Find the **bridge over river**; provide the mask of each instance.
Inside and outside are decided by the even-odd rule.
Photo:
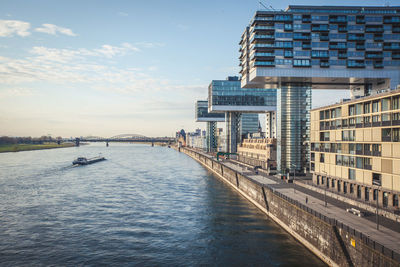
[[[135,134],[121,134],[116,136],[108,137],[103,137],[93,136],[81,137],[70,140],[68,141],[89,142],[133,142],[148,143],[146,142],[153,143],[170,143],[175,142],[175,138],[171,137],[148,137],[143,135]]]

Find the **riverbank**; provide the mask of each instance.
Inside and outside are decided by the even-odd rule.
[[[329,203],[329,210],[325,207],[323,202],[319,199],[295,189],[292,184],[283,183],[272,176],[258,175],[229,160],[218,161],[210,155],[187,148],[179,148],[178,150],[193,158],[211,171],[240,193],[310,250],[331,266],[398,266],[400,261],[400,251],[398,246],[399,238],[399,233],[385,227],[381,227],[377,231],[374,224],[362,217],[351,216],[344,210]]]
[[[58,145],[59,144],[53,143],[46,143],[44,144],[16,144],[4,145],[0,145],[0,153],[11,152],[15,152],[26,151],[35,150],[50,149],[59,148],[72,147],[76,145],[73,143],[62,143]]]

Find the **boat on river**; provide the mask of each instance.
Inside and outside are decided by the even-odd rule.
[[[86,165],[95,163],[100,161],[107,160],[104,157],[100,156],[92,158],[79,157],[73,161],[73,165]]]

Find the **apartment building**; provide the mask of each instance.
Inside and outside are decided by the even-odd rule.
[[[264,169],[276,169],[276,139],[270,138],[252,138],[248,139],[244,139],[241,144],[238,145],[237,150],[238,156],[238,160],[247,164],[254,166],[260,166]]]
[[[335,192],[373,204],[378,200],[379,205],[392,209],[399,209],[400,185],[400,89],[371,96],[311,110],[311,139],[310,168],[313,175],[313,184],[329,188]]]

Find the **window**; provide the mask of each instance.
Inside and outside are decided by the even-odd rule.
[[[400,107],[400,96],[395,96],[394,98],[393,96],[392,103],[392,107],[393,111],[395,109],[399,109]]]
[[[373,173],[372,182],[375,186],[376,185],[380,186],[381,184],[381,174],[377,173]]]
[[[386,111],[389,110],[390,106],[390,98],[384,98],[386,99],[382,99],[381,105],[381,109],[382,111]]]
[[[309,59],[294,59],[293,62],[293,66],[311,66],[311,64]]]
[[[394,207],[398,207],[399,205],[399,196],[395,194],[393,196],[393,205]]]
[[[391,130],[393,129],[389,128],[383,128],[382,131],[382,141],[390,142],[391,140]]]
[[[339,193],[341,190],[341,182],[339,181],[337,181],[337,189]]]
[[[383,206],[386,207],[388,206],[388,193],[387,192],[383,192]]]
[[[336,155],[336,165],[337,165],[341,166],[342,164],[342,160],[343,156],[341,155]]]
[[[391,114],[385,113],[387,114],[382,114],[382,122],[387,122],[391,120],[390,115]]]
[[[355,115],[355,107],[356,106],[352,105],[350,106],[349,107],[349,116],[351,116]]]
[[[343,185],[343,193],[346,194],[347,192],[347,182],[344,182]]]
[[[331,182],[331,187],[334,188],[335,188],[335,181],[333,178]]]
[[[378,112],[379,110],[379,100],[377,101],[373,101],[372,104],[372,112]]]
[[[368,187],[365,187],[365,200],[368,201],[369,201],[369,195],[370,191]]]
[[[354,184],[350,184],[350,194],[353,194],[354,192]]]
[[[356,157],[356,168],[362,169],[363,167],[363,158],[361,157]]]
[[[348,170],[349,174],[349,180],[355,180],[356,179],[355,174],[356,173],[355,169],[350,169]]]
[[[322,152],[320,155],[320,162],[324,163],[324,155]]]
[[[357,104],[356,107],[356,115],[361,115],[363,112],[363,104]]]
[[[359,185],[357,185],[357,198],[361,198],[361,186]]]
[[[373,191],[373,200],[376,201],[378,196],[378,191],[379,190],[375,189]]]
[[[393,129],[392,130],[392,141],[395,142],[399,142],[400,140],[400,128],[395,128]]]
[[[368,102],[369,103],[364,103],[364,114],[370,113],[370,103]]]

